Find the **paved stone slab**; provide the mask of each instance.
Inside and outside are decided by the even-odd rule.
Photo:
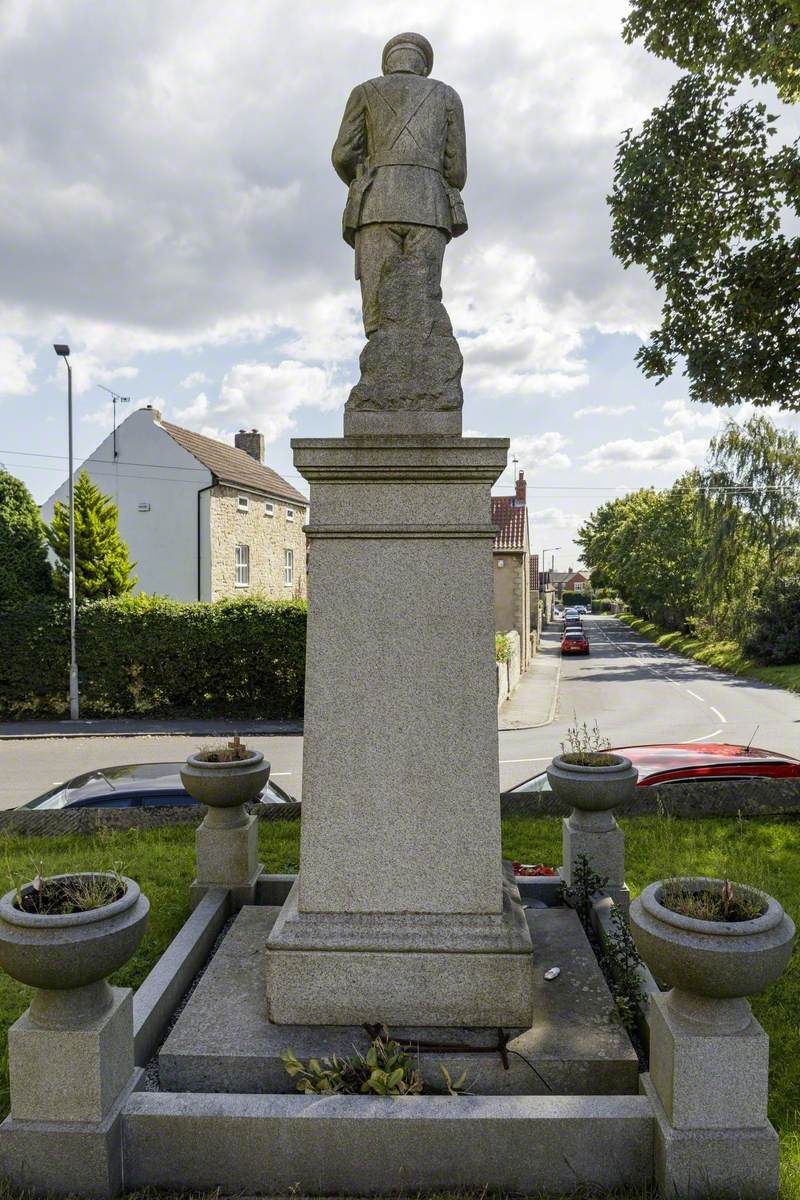
[[[573,910],[560,907],[526,910],[534,948],[533,963],[535,1024],[529,1030],[515,1029],[509,1045],[509,1070],[504,1070],[494,1029],[391,1028],[394,1037],[459,1047],[451,1050],[419,1048],[423,1075],[435,1086],[442,1081],[437,1064],[444,1063],[453,1076],[466,1069],[472,1090],[482,1094],[606,1094],[637,1093],[639,1063],[625,1031],[612,1020],[612,998]],[[368,1048],[369,1037],[360,1026],[275,1026],[267,1022],[264,986],[264,944],[280,909],[248,906],[237,917],[159,1055],[162,1089],[176,1091],[264,1093],[294,1090],[278,1056],[290,1046],[301,1059]],[[562,968],[558,980],[544,981],[544,971],[555,964]]]
[[[132,1096],[123,1114],[126,1187],[212,1190],[277,1195],[395,1195],[464,1189],[537,1194],[541,1191],[572,1193],[581,1184],[600,1189],[645,1187],[652,1178],[653,1117],[645,1096],[581,1097],[520,1096],[418,1097],[395,1098],[161,1094],[149,1093]]]

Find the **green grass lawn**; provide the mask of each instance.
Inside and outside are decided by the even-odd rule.
[[[747,657],[737,643],[723,640],[707,641],[698,637],[667,631],[652,623],[629,614],[620,614],[619,619],[650,640],[661,646],[727,672],[756,679],[790,691],[800,692],[800,663],[778,666],[764,666]]]
[[[137,987],[188,916],[188,888],[194,873],[194,829],[186,826],[146,830],[106,831],[92,837],[0,837],[0,866],[9,884],[29,879],[40,866],[48,873],[79,869],[101,869],[115,864],[138,881],[151,902],[150,927],[137,954],[114,978],[112,982]],[[796,922],[800,922],[800,822],[761,820],[709,819],[694,820],[643,817],[625,820],[627,879],[634,894],[665,872],[659,864],[671,871],[725,875],[737,881],[759,883],[776,896]],[[781,1135],[782,1147],[782,1194],[785,1200],[800,1200],[800,952],[780,980],[766,995],[754,999],[754,1012],[769,1034],[771,1044],[770,1117]],[[561,861],[561,822],[551,817],[510,817],[503,821],[503,852],[508,858],[554,865]],[[269,872],[284,873],[297,869],[299,852],[299,821],[260,823],[260,857]],[[0,1108],[8,1108],[6,1030],[28,1004],[28,990],[0,972],[0,1034],[4,1050],[0,1071]],[[0,1200],[11,1200],[4,1192],[0,1188]]]

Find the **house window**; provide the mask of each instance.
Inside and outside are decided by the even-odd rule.
[[[286,513],[286,521],[294,521],[295,512],[293,508],[288,508],[287,506]]]
[[[274,503],[266,500],[264,507],[264,513],[266,517],[274,517]]]
[[[244,495],[239,495],[237,499],[237,505],[238,511],[242,511],[245,512],[249,510],[249,500],[248,496]]]
[[[285,586],[293,586],[293,550],[289,548],[285,548],[284,569],[284,582]]]
[[[249,586],[250,578],[250,568],[249,545],[237,544],[235,547],[235,585],[238,587],[244,587]]]
[[[582,592],[585,584],[581,581],[576,581],[573,585],[573,590],[577,592]]]

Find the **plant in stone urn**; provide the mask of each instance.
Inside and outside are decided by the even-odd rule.
[[[253,902],[257,878],[262,868],[257,858],[258,842],[256,817],[247,813],[245,805],[257,799],[267,782],[271,766],[260,751],[248,749],[237,735],[225,746],[210,748],[189,756],[180,774],[186,791],[209,810],[196,832],[196,853],[197,875],[191,890],[191,901],[195,904],[210,887],[222,886],[235,890],[234,899],[237,905]]]
[[[649,885],[631,905],[630,922],[637,949],[658,980],[671,988],[667,1002],[682,1018],[730,1033],[747,1027],[752,1017],[746,997],[761,992],[781,975],[791,956],[796,927],[776,899],[753,887],[708,877],[687,877],[663,880]]]
[[[554,796],[573,809],[588,813],[603,812],[616,807],[634,794],[639,773],[627,758],[619,754],[610,752],[610,741],[601,735],[597,722],[590,728],[585,722],[581,725],[577,723],[569,728],[560,755],[556,756],[546,770]]]
[[[116,871],[78,873],[46,877],[40,870],[32,881],[13,888],[0,899],[0,965],[13,978],[35,989],[30,1008],[31,1020],[43,1027],[62,1028],[100,1017],[112,1006],[114,998],[106,977],[127,962],[139,945],[147,924],[150,904],[135,882]]]
[[[221,828],[244,824],[247,818],[243,806],[256,799],[265,786],[269,777],[270,767],[260,751],[248,749],[236,734],[233,740],[225,746],[207,748],[188,756],[185,766],[181,768],[181,780],[188,793],[211,810],[206,819],[209,825]]]

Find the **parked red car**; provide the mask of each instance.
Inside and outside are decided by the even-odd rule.
[[[590,654],[589,640],[582,629],[577,630],[567,630],[564,634],[561,644],[561,654]]]
[[[680,780],[717,780],[729,778],[800,778],[800,760],[773,751],[740,745],[721,743],[686,743],[615,747],[613,751],[628,757],[639,772],[638,787],[644,787]],[[512,793],[551,791],[546,772],[542,772],[511,789]]]

